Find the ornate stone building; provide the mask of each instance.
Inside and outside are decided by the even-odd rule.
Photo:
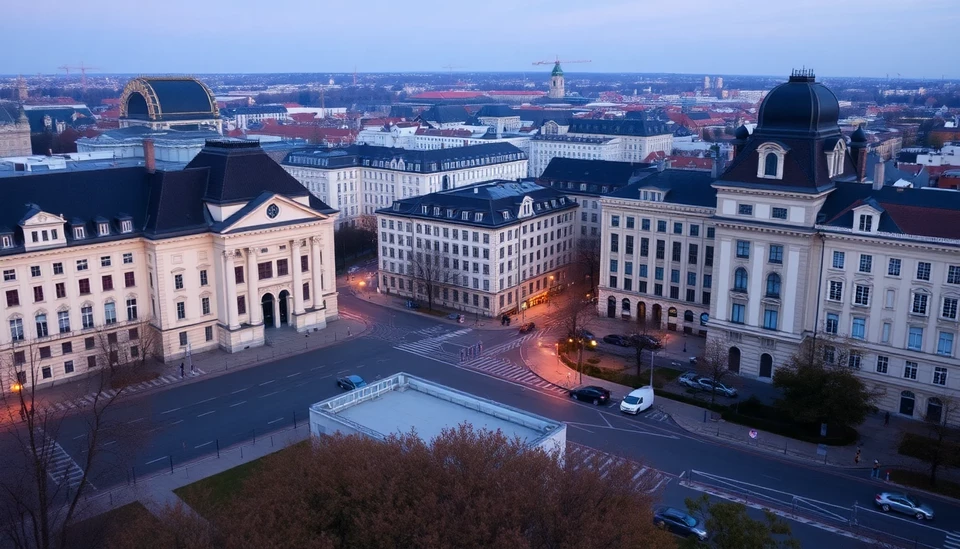
[[[126,84],[120,99],[120,127],[145,126],[155,130],[168,129],[200,130],[207,129],[215,129],[218,133],[222,133],[222,123],[217,103],[210,89],[199,80],[189,77],[137,77]]]
[[[15,103],[0,101],[0,157],[25,156],[32,154],[29,121],[23,109]]]
[[[5,369],[4,382],[19,377],[22,384],[35,378],[23,371],[32,365],[38,383],[58,380],[106,363],[96,340],[105,333],[119,354],[139,356],[145,344],[166,361],[218,347],[231,352],[264,344],[272,330],[286,326],[301,331],[320,329],[339,317],[334,267],[333,225],[336,211],[311,195],[254,143],[212,140],[182,171],[159,171],[147,166],[29,175],[4,180],[6,199],[0,202],[0,295],[3,319],[0,328],[0,363]],[[147,329],[158,337],[146,338]]]

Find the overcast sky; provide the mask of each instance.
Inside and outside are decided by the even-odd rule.
[[[960,45],[960,0],[678,0],[672,1],[624,0],[154,0],[140,3],[127,0],[36,0],[8,1],[0,25],[0,74],[55,73],[59,65],[85,63],[113,73],[341,72],[441,71],[449,64],[467,71],[534,71],[531,61],[553,59],[590,59],[592,63],[565,67],[565,71],[787,75],[793,67],[813,67],[822,76],[884,76],[960,78],[956,54]]]

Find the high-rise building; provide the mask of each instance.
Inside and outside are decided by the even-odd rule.
[[[711,89],[711,80],[709,76],[704,76],[703,79],[703,90],[707,90]]]

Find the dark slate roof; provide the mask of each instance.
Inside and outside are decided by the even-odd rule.
[[[884,185],[892,185],[901,179],[911,183],[916,187],[926,187],[930,185],[930,174],[925,168],[920,170],[917,174],[901,170],[897,168],[897,161],[891,160],[883,161],[884,167]],[[876,166],[881,162],[880,156],[875,153],[868,153],[867,158],[867,165],[865,173],[867,179],[871,180],[874,178]]]
[[[255,114],[271,114],[284,113],[288,112],[286,107],[282,105],[256,105],[254,106],[249,106],[230,108],[226,108],[221,111],[224,116],[248,115]]]
[[[421,121],[428,122],[436,122],[441,124],[458,123],[465,123],[471,118],[465,107],[453,105],[436,105],[421,113],[418,117]]]
[[[248,148],[218,150],[223,144],[210,141],[197,158],[206,158],[183,170],[148,172],[143,166],[77,171],[61,171],[11,178],[3,183],[3,198],[0,202],[0,227],[13,228],[17,245],[9,249],[0,249],[0,256],[24,252],[21,224],[23,219],[37,210],[63,216],[69,224],[86,226],[87,239],[75,241],[71,230],[66,235],[68,245],[83,245],[140,236],[159,238],[218,230],[204,204],[207,195],[248,196],[251,201],[267,194],[294,197],[308,196],[306,190],[260,150],[259,156]],[[105,220],[111,223],[111,235],[100,237],[95,230],[96,220]],[[311,196],[310,208],[322,213],[335,213],[327,204]],[[132,219],[133,233],[120,234],[118,222],[122,219]],[[265,162],[270,162],[275,168],[264,168]]]
[[[899,234],[960,240],[960,192],[927,188],[898,188],[887,186],[875,191],[871,185],[851,182],[838,182],[819,212],[821,225],[849,229],[853,227],[853,209],[865,204],[881,208],[878,231]]]
[[[136,80],[153,90],[160,108],[159,120],[173,121],[178,120],[213,119],[217,118],[218,112],[215,99],[204,85],[194,78],[186,77],[140,77]],[[134,119],[149,119],[145,98],[138,93],[133,93],[128,100],[127,117]]]
[[[405,118],[410,119],[414,118],[416,114],[413,108],[409,106],[396,105],[392,105],[388,114],[388,118]]]
[[[635,136],[650,136],[672,134],[673,130],[672,126],[661,120],[649,119],[642,120],[636,119],[613,120],[593,119],[579,119],[570,121],[569,133],[578,133]]]
[[[710,173],[696,171],[667,169],[660,172],[653,173],[639,181],[626,186],[610,194],[611,197],[639,200],[641,190],[657,190],[665,192],[663,203],[667,203],[709,208],[716,208],[716,189],[712,187],[713,179]]]
[[[839,104],[837,98],[828,88],[816,82],[813,73],[805,70],[793,73],[787,82],[779,85],[766,95],[758,112],[758,123],[757,132],[775,132],[779,135],[793,135],[819,137],[840,133],[837,124],[839,116]]]
[[[560,192],[529,181],[494,180],[458,188],[395,201],[391,207],[377,210],[377,214],[400,216],[469,226],[493,228],[517,224],[535,218],[575,209],[579,206]],[[517,215],[524,198],[529,196],[534,202],[534,216],[518,219]],[[483,213],[482,221],[474,220],[477,213]],[[462,212],[468,212],[467,221],[462,218]],[[504,220],[503,211],[509,212],[509,218]],[[439,216],[434,212],[439,208]]]
[[[264,190],[264,182],[269,181],[273,192],[287,196],[305,196],[309,193],[299,182],[278,164],[265,154],[256,142],[248,142],[208,140],[205,148],[187,165],[187,169],[200,168],[208,168],[211,176],[203,199],[213,203],[222,204],[253,200]]]
[[[557,157],[552,159],[537,181],[542,185],[579,194],[587,194],[596,195],[607,194],[649,176],[656,168],[655,164]],[[581,184],[587,184],[586,190],[581,190]]]
[[[353,145],[338,149],[321,148],[321,147],[293,150],[284,160],[282,164],[321,168],[337,168],[353,166],[363,166],[417,173],[432,173],[521,160],[526,158],[523,152],[513,144],[500,142],[430,150],[416,150],[368,145]],[[402,161],[402,167],[398,164]]]
[[[532,122],[534,127],[539,127],[548,121],[553,121],[560,125],[568,125],[573,118],[575,111],[569,110],[539,109],[525,109],[521,108],[516,110],[519,114],[522,121],[528,121]]]
[[[26,115],[30,123],[31,132],[38,133],[44,132],[45,128],[45,117],[49,116],[51,120],[51,126],[55,130],[57,122],[62,122],[70,126],[92,125],[96,124],[96,120],[93,116],[93,113],[85,106],[80,107],[66,106],[51,106],[47,107],[26,109]]]
[[[511,108],[506,105],[499,104],[495,105],[485,105],[477,112],[476,117],[515,117],[520,116],[520,112]]]

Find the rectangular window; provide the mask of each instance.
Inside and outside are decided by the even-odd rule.
[[[689,227],[689,235],[692,237],[699,237],[699,232],[700,226],[696,224],[691,224]]]
[[[309,272],[309,256],[303,254],[300,259],[300,266],[301,272]],[[503,235],[501,232],[501,238]],[[446,227],[444,230],[446,231]]]
[[[861,214],[859,217],[859,223],[858,227],[859,231],[866,232],[872,232],[872,226],[873,216],[871,215]]]
[[[763,327],[764,329],[775,330],[777,329],[778,319],[778,310],[770,309],[766,309],[764,312],[764,320]]]
[[[665,259],[665,246],[666,242],[663,240],[656,240],[656,259],[661,259],[659,260]]]
[[[92,306],[85,306],[81,308],[82,329],[89,329],[94,327],[94,321],[93,310]]]
[[[69,313],[68,311],[58,311],[58,323],[59,332],[60,334],[71,332]]]
[[[133,262],[133,254],[131,253],[123,253],[122,258],[123,265],[124,264],[132,264]]]
[[[57,262],[53,263],[53,274],[56,275],[60,275],[64,274],[63,264],[60,262]]]
[[[258,277],[260,280],[272,278],[273,276],[273,266],[272,262],[264,262],[258,264]]]
[[[179,321],[185,319],[185,302],[176,302],[176,316]]]
[[[644,264],[640,264],[638,270],[638,275],[640,278],[644,278],[648,277],[648,265]]]
[[[641,220],[641,230],[646,231],[650,231],[651,227],[651,220],[649,219],[645,219],[645,218]]]
[[[941,313],[941,317],[947,319],[956,320],[958,311],[958,298],[944,298],[943,301]]]
[[[6,290],[6,302],[8,307],[12,307],[19,306],[20,302],[19,301],[18,290]]]
[[[735,303],[732,307],[731,318],[731,322],[739,324],[743,324],[745,316],[745,305]]]
[[[828,299],[832,301],[842,301],[843,297],[843,281],[830,281],[829,284]]]
[[[703,277],[703,288],[708,289],[712,287],[712,275],[710,274],[704,274]]]
[[[738,204],[738,215],[753,216],[753,206],[748,204]]]
[[[24,341],[24,335],[23,324],[22,319],[18,318],[14,318],[9,321],[11,336],[13,341]]]
[[[862,317],[854,317],[852,320],[851,337],[855,339],[865,339],[865,327],[866,319]]]
[[[50,367],[48,366],[44,366],[41,370],[43,380],[44,379],[48,379],[52,377],[52,372]]]
[[[610,272],[615,273],[617,272],[618,266],[618,260],[614,259],[610,259]]]
[[[617,288],[617,276],[613,275],[609,275],[609,287],[612,288]]]
[[[862,358],[862,354],[858,351],[851,351],[848,357],[848,368],[859,370],[861,368]]]
[[[934,369],[932,383],[938,385],[945,386],[947,379],[947,369],[944,367],[935,367]]]
[[[84,271],[88,269],[88,264],[87,260],[83,259],[84,260],[77,260],[76,263],[76,270],[79,271]]]
[[[914,326],[909,328],[908,342],[907,347],[911,350],[922,350],[923,328]]]
[[[200,276],[200,285],[203,286],[207,286],[208,284],[208,278],[207,271],[205,270],[200,270],[199,274]]]
[[[787,220],[787,209],[780,207],[772,207],[772,218],[774,219]]]
[[[109,325],[117,322],[116,307],[114,302],[109,302],[104,305],[105,319],[105,323]]]
[[[74,372],[74,362],[71,360],[69,360],[64,362],[64,373],[66,374],[70,374]]]
[[[72,342],[65,342],[61,344],[62,354],[66,355],[72,353]]]
[[[4,270],[3,271],[3,279],[5,282],[8,281],[12,281],[16,280],[16,271],[13,269],[6,269]]]
[[[682,235],[683,233],[683,223],[681,222],[675,222],[673,226],[673,230],[674,234],[678,234]]]
[[[37,286],[33,288],[34,302],[43,302],[43,286]]]
[[[628,255],[632,255],[634,252],[634,237],[631,235],[626,235],[625,240],[625,253]]]
[[[89,279],[79,279],[78,282],[78,287],[80,295],[87,295],[91,293],[90,284]]]
[[[112,275],[102,275],[102,287],[103,291],[109,291],[113,290]]]
[[[175,275],[174,276],[174,285],[176,290],[179,290],[184,288],[183,274],[177,274]]]
[[[892,309],[895,307],[896,295],[896,291],[892,289],[887,289],[885,296],[885,302],[884,307],[888,309]]]
[[[696,265],[698,261],[698,245],[693,243],[688,245],[688,264],[692,265]]]
[[[886,322],[882,324],[881,337],[881,343],[889,343],[890,340],[892,327],[891,323]]]
[[[239,284],[244,282],[244,272],[242,266],[237,266],[234,268],[235,282]]]
[[[662,220],[658,220],[657,223],[657,232],[665,233],[667,229],[667,222]]]
[[[615,233],[610,235],[610,252],[617,253],[619,249],[619,235]]]
[[[948,266],[947,279],[947,284],[960,284],[960,266],[954,265]]]
[[[611,226],[614,227],[619,227],[620,225],[620,216],[618,215],[612,215],[611,218]]]
[[[205,341],[209,341],[208,342],[213,340],[213,327],[211,326],[206,326],[205,329]]]
[[[900,276],[901,268],[901,260],[896,258],[890,258],[888,264],[888,276]]]
[[[626,220],[626,228],[629,229],[634,229],[635,227],[635,218],[627,215]]]
[[[916,276],[917,280],[930,281],[931,263],[927,262],[918,262],[917,267],[917,272]]]
[[[663,280],[664,278],[664,269],[661,267],[655,267],[655,279],[658,280]]]
[[[649,257],[649,238],[642,237],[640,247],[640,257]]]
[[[870,287],[857,284],[855,288],[854,304],[864,306],[869,306]]]
[[[672,269],[671,272],[671,283],[676,284],[680,283],[680,271],[676,269]]]
[[[736,246],[736,258],[749,258],[750,254],[750,242],[741,240],[738,240]]]
[[[872,270],[872,255],[866,254],[861,254],[860,257],[859,268],[859,272],[866,273],[870,273]]]
[[[904,368],[903,377],[906,379],[917,380],[918,363],[910,361],[906,361]]]
[[[246,303],[245,296],[237,296],[237,304],[238,314],[243,315],[241,314],[246,314]]]
[[[881,355],[877,357],[876,368],[876,373],[887,374],[888,372],[889,360],[890,359],[886,356]]]
[[[210,297],[201,297],[201,309],[203,315],[209,315],[211,311],[210,302]]]
[[[186,331],[184,331],[179,333],[179,340],[180,346],[187,346],[188,342],[188,335]]]
[[[695,286],[697,282],[697,276],[695,272],[688,272],[687,275],[687,285],[690,286]]]
[[[677,262],[681,262],[682,248],[682,243],[678,242],[672,242],[672,261]]]
[[[845,252],[839,251],[834,251],[833,254],[832,264],[832,268],[839,269],[844,269],[845,259]]]
[[[769,254],[768,259],[769,263],[776,264],[783,264],[783,245],[770,245]]]
[[[47,321],[45,314],[39,314],[35,316],[35,321],[37,336],[40,338],[49,336]]]
[[[100,260],[101,266],[102,267],[110,267],[112,263],[111,258],[110,256],[102,256]]]
[[[825,331],[830,334],[838,334],[839,319],[839,315],[835,313],[827,313],[826,318],[825,327]]]
[[[276,261],[277,269],[277,276],[285,276],[289,274],[288,261],[287,259],[280,259]]]
[[[124,284],[127,288],[135,286],[135,273],[132,271],[124,273]]]
[[[97,367],[97,356],[93,355],[87,357],[87,361],[88,369],[92,369]]]
[[[41,275],[41,270],[39,266],[31,266],[30,269],[32,278],[33,277],[40,277]]]
[[[940,332],[938,337],[937,354],[945,356],[953,356],[954,340],[954,334],[949,332]]]
[[[923,315],[927,315],[927,307],[928,303],[929,295],[924,293],[917,292],[913,294],[912,313],[914,314]]]

